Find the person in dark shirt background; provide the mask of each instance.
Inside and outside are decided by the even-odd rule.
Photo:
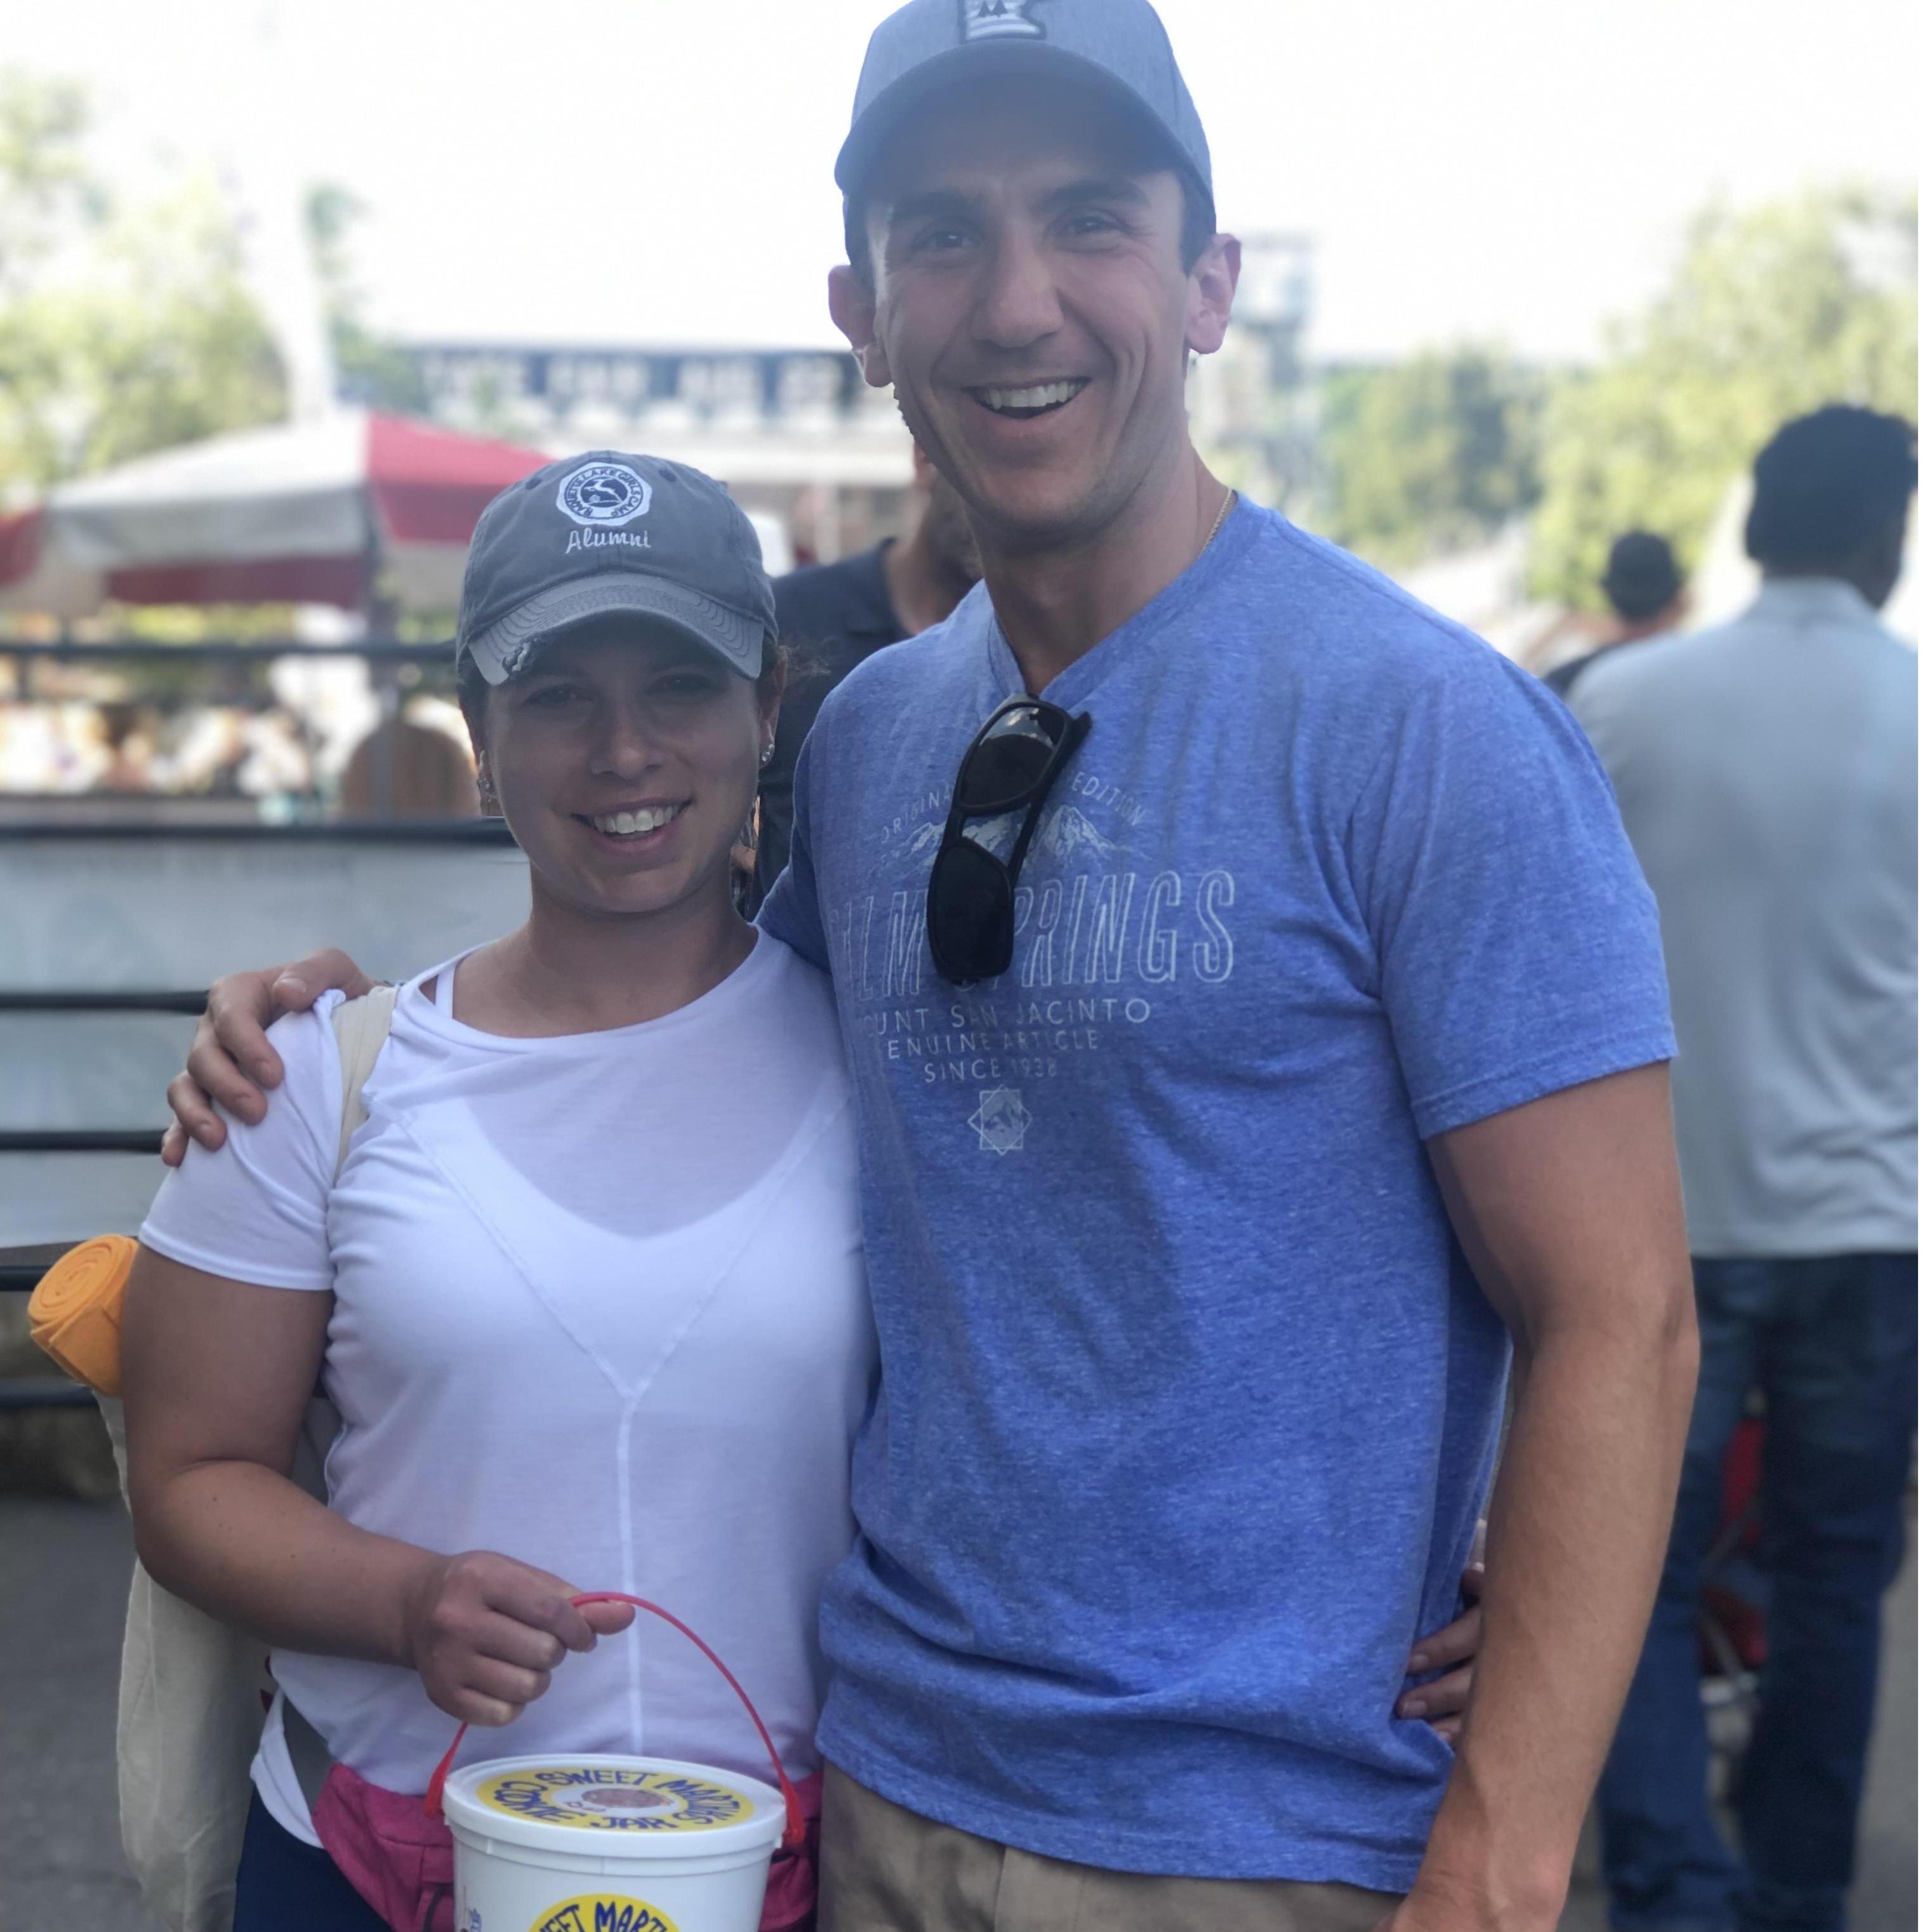
[[[772,756],[760,779],[758,837],[754,868],[745,896],[747,914],[762,902],[786,864],[790,842],[794,775],[799,751],[827,694],[866,657],[944,620],[980,578],[980,565],[959,499],[915,445],[914,484],[908,525],[903,534],[843,560],[794,570],[774,584],[778,632],[792,655]]]
[[[1672,631],[1682,622],[1687,610],[1684,578],[1668,541],[1646,530],[1633,530],[1618,538],[1612,546],[1601,585],[1618,620],[1618,629],[1597,649],[1564,662],[1548,674],[1544,682],[1568,700],[1572,685],[1585,668],[1612,650]]]

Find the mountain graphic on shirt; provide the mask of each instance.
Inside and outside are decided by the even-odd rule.
[[[1106,860],[1126,852],[1127,848],[1104,836],[1081,810],[1072,805],[1062,805],[1046,815],[1036,836],[1036,844],[1064,862],[1076,860],[1086,854]]]
[[[1083,812],[1072,805],[1063,805],[1046,814],[1036,832],[1034,849],[1048,854],[1063,863],[1078,860],[1084,855],[1106,860],[1129,849],[1103,836]],[[936,854],[944,834],[944,821],[934,820],[918,828],[902,849],[904,857],[914,861],[927,861]],[[1004,835],[1018,816],[1010,813],[998,818],[972,821],[967,828],[968,836],[994,850],[1006,850],[1011,842]]]
[[[942,841],[945,828],[944,820],[934,820],[920,827],[903,848],[904,856],[912,860],[926,860],[935,855]]]

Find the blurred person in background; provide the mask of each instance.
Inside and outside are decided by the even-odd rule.
[[[1658,903],[1680,1049],[1673,1088],[1703,1346],[1700,1385],[1663,1591],[1600,1792],[1606,1874],[1622,1932],[1837,1931],[1843,1924],[1879,1664],[1881,1598],[1900,1562],[1916,1398],[1916,656],[1877,620],[1898,578],[1917,464],[1912,427],[1866,410],[1835,406],[1785,425],[1758,457],[1745,547],[1764,572],[1761,596],[1737,621],[1704,634],[1618,652],[1573,694],[1577,714],[1601,754]],[[1768,1402],[1762,1499],[1772,1598],[1760,1714],[1741,1778],[1742,1864],[1717,1832],[1706,1799],[1708,1746],[1699,1690],[1699,1571],[1718,1525],[1725,1451],[1754,1385]]]
[[[1618,648],[1676,630],[1682,622],[1687,609],[1684,577],[1669,541],[1650,532],[1634,530],[1618,538],[1612,545],[1600,585],[1618,619],[1616,631],[1596,647],[1555,668],[1544,681],[1566,700],[1582,670]]]
[[[384,719],[356,747],[343,772],[339,799],[340,815],[351,819],[440,819],[474,818],[477,812],[475,767],[461,747],[445,731],[406,719],[400,712]]]
[[[800,748],[827,695],[856,666],[878,650],[922,632],[948,616],[980,576],[977,554],[960,497],[915,443],[914,478],[906,526],[898,536],[843,560],[795,570],[775,581],[778,622],[792,657],[772,758],[760,780],[758,805],[758,838],[746,910],[760,904],[784,869],[790,846],[794,776]]]
[[[151,710],[132,703],[104,704],[100,710],[100,732],[107,753],[107,764],[94,778],[92,788],[95,791],[140,794],[155,790],[154,769],[158,723]]]

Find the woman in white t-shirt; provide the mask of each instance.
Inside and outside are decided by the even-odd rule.
[[[135,1531],[143,1562],[166,1588],[270,1641],[280,1694],[266,1724],[238,1888],[236,1930],[378,1927],[400,1916],[380,1846],[317,1832],[309,1756],[376,1795],[422,1792],[460,1718],[477,1726],[465,1759],[550,1749],[670,1754],[770,1774],[734,1693],[680,1637],[619,1606],[570,1606],[574,1592],[620,1590],[658,1600],[708,1640],[744,1682],[793,1777],[809,1777],[822,1672],[814,1636],[820,1582],[850,1544],[848,1464],[875,1359],[861,1269],[854,1138],[834,1012],[822,976],[736,914],[728,852],[750,809],[781,691],[770,596],[751,526],[715,483],[676,464],[610,454],[550,466],[499,497],[479,525],[465,580],[458,660],[487,808],[500,809],[530,862],[532,909],[526,926],[405,986],[338,1175],[343,1077],[327,1004],[274,1028],[285,1094],[256,1126],[232,1122],[224,1148],[193,1151],[155,1201],[125,1310],[125,1385]],[[344,1419],[326,1464],[326,1508],[285,1475],[317,1377]]]

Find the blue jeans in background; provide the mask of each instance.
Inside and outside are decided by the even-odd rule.
[[[1599,1792],[1605,1877],[1619,1932],[1843,1932],[1876,1692],[1882,1595],[1900,1565],[1916,1402],[1916,1256],[1883,1254],[1782,1259],[1702,1258],[1694,1263],[1703,1358],[1671,1540],[1658,1601]],[[1709,1748],[1700,1690],[1700,1572],[1719,1526],[1725,1454],[1754,1387],[1768,1402],[1760,1504],[1772,1603],[1758,1716],[1738,1786],[1742,1864],[1718,1833],[1707,1799]]]

